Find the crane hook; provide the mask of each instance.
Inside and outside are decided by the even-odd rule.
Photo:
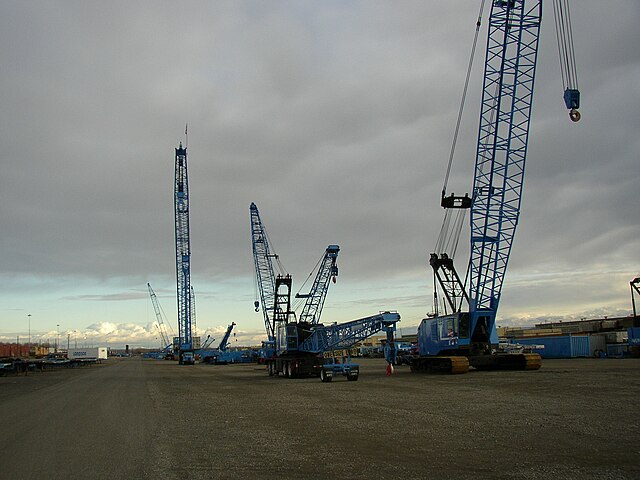
[[[581,115],[579,111],[577,109],[573,108],[569,111],[569,115],[570,119],[574,122],[578,122],[581,118]]]
[[[255,312],[257,312],[259,311],[259,301],[256,301],[254,302]]]

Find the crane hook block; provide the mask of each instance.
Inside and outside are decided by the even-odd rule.
[[[573,122],[577,122],[581,119],[581,115],[578,111],[580,104],[580,93],[578,89],[573,89],[567,88],[564,93],[564,101],[567,109],[569,109],[569,117]]]
[[[254,303],[255,311],[258,312],[259,310],[259,301],[255,301]]]
[[[580,108],[580,91],[577,89],[573,89],[567,88],[565,91],[563,96],[565,103],[567,109],[576,109]]]
[[[570,119],[574,122],[578,122],[581,118],[581,116],[580,112],[576,109],[571,109],[569,113],[569,115]]]

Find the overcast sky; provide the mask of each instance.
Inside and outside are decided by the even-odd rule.
[[[109,1],[0,1],[1,193],[0,342],[27,338],[30,319],[32,340],[71,336],[71,342],[117,345],[158,345],[146,283],[150,281],[175,331],[176,321],[173,208],[174,151],[188,126],[192,248],[192,281],[196,294],[198,334],[218,336],[235,320],[240,343],[257,343],[264,334],[261,313],[254,312],[253,264],[250,241],[249,204],[256,202],[275,249],[299,289],[328,244],[340,244],[338,283],[330,287],[322,320],[343,322],[393,308],[400,312],[404,328],[416,324],[432,309],[432,273],[427,263],[444,217],[439,200],[478,11],[478,1]],[[571,2],[583,120],[573,125],[564,107],[551,1],[545,3],[521,217],[502,294],[498,324],[528,324],[546,319],[625,315],[631,312],[629,281],[640,272],[640,212],[637,192],[640,181],[640,3],[636,0]],[[485,20],[449,189],[457,193],[471,190],[486,26]],[[460,250],[468,250],[467,233]]]

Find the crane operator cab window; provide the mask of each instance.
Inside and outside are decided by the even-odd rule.
[[[458,329],[457,336],[460,338],[469,338],[469,314],[465,312],[459,314],[457,319],[458,325]]]
[[[292,323],[287,325],[286,324],[287,340],[287,350],[296,350],[298,347],[298,342],[297,325]]]
[[[453,338],[458,336],[457,327],[457,322],[455,317],[450,317],[445,320],[445,330],[444,328],[445,337]]]

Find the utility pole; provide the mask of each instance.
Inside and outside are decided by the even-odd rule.
[[[28,337],[29,353],[29,357],[30,355],[31,335],[30,332],[30,324],[31,314],[28,314]]]

